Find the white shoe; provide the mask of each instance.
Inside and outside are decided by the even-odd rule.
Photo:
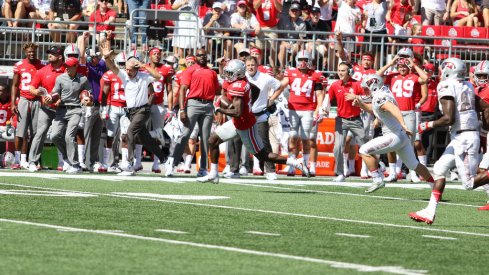
[[[247,176],[248,172],[247,168],[243,166],[239,169],[239,174],[242,176]]]
[[[116,166],[110,166],[107,170],[108,173],[119,173],[123,171],[118,167]]]
[[[389,176],[383,180],[386,182],[397,182],[397,176],[394,174],[389,174]]]
[[[80,162],[80,170],[84,171],[88,170],[87,166],[84,164],[86,163]]]
[[[135,172],[133,171],[123,171],[117,174],[119,176],[134,176],[135,174]]]
[[[298,160],[297,158],[294,164],[294,167],[302,172],[302,174],[309,178],[310,176],[310,174],[306,164],[303,158],[299,158]]]
[[[173,176],[173,164],[168,161],[164,164],[165,172],[165,177],[169,177]]]
[[[227,172],[228,173],[223,173],[223,176],[226,178],[233,179],[240,178],[240,174],[239,173]]]
[[[207,170],[201,168],[201,170],[200,168],[197,174],[197,177],[203,177],[208,175],[208,174]]]
[[[367,193],[371,193],[385,186],[385,181],[384,183],[383,177],[378,177],[373,179],[373,184],[366,190],[364,191]]]
[[[77,167],[70,167],[66,172],[66,173],[71,174],[81,173],[82,172],[81,168]]]
[[[102,164],[99,162],[97,162],[92,166],[90,171],[96,173],[98,173],[100,168],[102,167]]]
[[[29,168],[29,163],[27,162],[21,162],[20,164],[21,168],[28,170]]]
[[[30,163],[28,169],[30,172],[37,172],[38,170],[38,168],[36,164],[32,163]]]
[[[226,165],[222,172],[224,174],[231,172],[230,171],[230,165]]]
[[[199,182],[211,182],[215,184],[218,184],[219,182],[219,178],[218,174],[214,175],[206,175],[201,177],[197,177],[196,180]]]
[[[274,172],[269,172],[271,173],[266,173],[265,176],[267,180],[272,181],[277,180],[278,177],[276,173]]]
[[[345,182],[345,178],[347,178],[343,175],[338,175],[334,180],[333,178],[333,182]]]
[[[425,208],[426,209],[419,210],[421,211],[413,212],[409,213],[408,216],[412,219],[417,222],[424,222],[428,224],[432,224],[434,222],[435,218],[435,213],[433,213]]]
[[[63,165],[63,167],[62,171],[65,172],[71,168],[70,164],[69,163],[65,161]]]
[[[410,172],[411,178],[411,182],[416,183],[422,182],[421,181],[421,179],[416,175],[417,174],[413,171]]]

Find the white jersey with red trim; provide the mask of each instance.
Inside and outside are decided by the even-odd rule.
[[[124,85],[120,78],[111,71],[108,71],[103,75],[102,80],[109,85],[110,85],[110,91],[108,97],[108,105],[120,107],[125,107],[126,105],[125,95],[124,90]]]
[[[311,70],[306,73],[301,72],[298,68],[290,68],[285,71],[285,77],[288,77],[290,90],[290,96],[288,100],[289,104],[289,109],[293,110],[306,111],[311,111],[315,110],[317,105],[316,91],[318,84],[322,86],[324,80],[324,76],[319,71],[315,71]]]
[[[479,124],[476,111],[475,102],[475,91],[473,85],[467,81],[450,80],[440,81],[437,88],[438,98],[439,102],[443,97],[452,97],[455,101],[455,123],[450,128],[451,135],[455,135],[458,131],[467,130],[479,130]],[[439,105],[440,110],[442,110],[441,102]]]

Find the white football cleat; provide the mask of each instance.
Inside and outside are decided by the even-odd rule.
[[[39,170],[36,164],[34,163],[30,163],[28,169],[30,172],[37,172]]]
[[[408,214],[410,218],[417,222],[424,222],[427,224],[431,225],[434,221],[435,217],[435,213],[431,213],[426,208],[416,212],[412,212]]]
[[[66,172],[66,173],[71,174],[81,173],[82,172],[81,168],[77,167],[70,167]]]
[[[233,179],[240,178],[240,174],[239,173],[227,172],[222,174],[224,175],[223,176],[226,178]]]
[[[134,176],[135,174],[135,172],[133,171],[123,171],[117,174],[119,176]]]
[[[242,166],[239,170],[239,174],[242,176],[247,176],[248,172],[247,168],[244,166]]]
[[[226,165],[222,172],[224,174],[228,173],[229,171],[230,173],[230,165]]]
[[[373,184],[366,190],[364,191],[367,193],[371,193],[385,186],[385,183],[382,177],[378,177],[373,179]]]
[[[209,174],[202,177],[198,177],[195,179],[199,182],[211,182],[215,184],[218,184],[219,182],[219,176],[218,174],[212,175]]]
[[[338,175],[337,177],[333,179],[333,182],[345,182],[345,178],[347,178],[343,175]]]
[[[411,178],[411,182],[416,183],[422,182],[421,181],[421,179],[417,176],[416,172],[412,171],[410,173]]]
[[[306,164],[303,158],[298,158],[300,159],[296,159],[294,165],[295,169],[299,170],[303,173],[302,174],[309,178],[310,176],[310,174]]]
[[[276,173],[274,172],[270,172],[265,174],[265,178],[270,181],[278,180],[277,179],[278,177]]]
[[[173,164],[169,161],[167,159],[167,163],[166,161],[164,165],[165,171],[165,177],[169,177],[173,176]]]
[[[383,182],[397,182],[397,175],[389,174],[389,176],[383,180],[385,181]]]
[[[20,165],[22,169],[24,169],[28,170],[29,168],[29,163],[27,162],[21,162]]]

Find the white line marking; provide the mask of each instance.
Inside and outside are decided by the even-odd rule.
[[[64,229],[73,230],[81,232],[113,236],[166,243],[170,244],[181,245],[226,251],[253,255],[274,257],[278,258],[323,264],[327,265],[334,268],[352,269],[362,272],[383,272],[397,274],[404,274],[408,275],[415,274],[426,274],[428,270],[412,270],[397,266],[373,266],[351,263],[328,260],[299,256],[261,251],[233,247],[213,245],[207,244],[190,242],[143,236],[123,233],[110,232],[102,230],[94,230],[61,226],[46,224],[24,221],[5,219],[0,218],[0,222],[4,222],[27,225],[35,226],[54,229]]]
[[[187,234],[187,232],[174,230],[162,229],[157,229],[154,231],[159,232],[167,233],[180,234]]]
[[[125,195],[138,197],[142,197],[157,198],[164,199],[185,200],[210,200],[225,199],[229,199],[229,197],[223,196],[212,196],[190,195],[167,195],[151,193],[126,193],[112,192],[112,194],[121,195]]]
[[[96,197],[97,195],[88,194],[76,192],[66,191],[61,192],[59,191],[50,191],[30,190],[0,190],[0,195],[13,195],[34,196],[40,196],[61,197]]]
[[[430,235],[422,235],[422,237],[429,238],[437,239],[450,240],[457,240],[457,238],[449,237],[438,236]]]
[[[92,194],[100,196],[117,197],[122,198],[142,200],[153,201],[177,204],[208,207],[212,208],[236,210],[250,212],[273,214],[280,215],[298,217],[343,222],[372,225],[384,226],[396,228],[402,228],[426,231],[435,232],[441,232],[482,237],[489,237],[489,234],[472,232],[461,231],[441,229],[433,228],[425,226],[414,226],[394,224],[385,223],[360,220],[356,220],[332,217],[324,216],[312,215],[297,213],[293,213],[269,210],[235,207],[191,202],[167,200],[151,198],[147,198],[110,194],[98,193],[90,192],[76,191],[82,193],[88,194]],[[68,191],[75,192],[71,190],[67,190],[41,187],[12,184],[0,183],[0,185],[15,186],[21,187],[36,188],[46,190]]]
[[[275,233],[260,232],[258,231],[246,231],[245,233],[257,235],[270,236],[281,236],[281,234]]]
[[[359,235],[355,234],[341,233],[335,233],[335,235],[348,237],[363,238],[369,238],[372,236],[366,235]]]

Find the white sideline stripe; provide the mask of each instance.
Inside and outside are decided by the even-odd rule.
[[[298,181],[283,180],[269,181],[254,179],[246,179],[246,181],[235,179],[230,179],[220,178],[220,183],[235,185],[246,186],[284,190],[290,190],[323,194],[330,194],[371,198],[376,199],[385,199],[403,201],[421,202],[426,203],[426,200],[417,200],[402,198],[383,196],[360,194],[355,194],[344,192],[316,190],[275,186],[272,185],[315,186],[337,186],[359,188],[371,186],[371,182],[365,183],[346,183],[336,184],[332,182],[316,181],[301,181],[299,185],[293,183]],[[150,177],[132,176],[134,177],[127,177],[127,180],[152,181],[162,182],[175,184],[188,183],[196,183],[195,179],[191,178],[172,178]],[[72,179],[94,179],[112,181],[121,181],[121,176],[83,175],[74,174],[76,175],[59,175],[63,178]],[[16,172],[12,173],[6,173],[0,172],[0,176],[49,178],[50,174],[41,173],[37,174],[20,173]],[[387,187],[396,187],[416,189],[429,189],[429,184],[395,184],[388,184]],[[439,202],[441,204],[468,207],[475,208],[479,208],[481,205],[472,205],[447,202]],[[461,185],[447,185],[444,189],[451,189],[464,190]],[[471,191],[484,191],[484,189],[480,188]],[[59,174],[51,174],[55,175]]]
[[[180,234],[187,234],[187,232],[174,230],[162,229],[157,229],[154,231],[159,232],[167,233]]]
[[[281,234],[275,233],[262,232],[256,231],[246,231],[245,233],[257,235],[270,236],[281,236]]]
[[[363,272],[383,272],[395,274],[404,274],[408,275],[421,274],[426,274],[428,270],[412,270],[397,266],[373,266],[351,263],[328,260],[299,256],[261,251],[232,247],[182,241],[136,235],[124,233],[111,232],[104,230],[94,230],[45,224],[32,222],[6,219],[0,218],[0,222],[4,222],[27,225],[36,226],[45,228],[70,230],[80,232],[97,234],[121,237],[142,240],[159,242],[178,245],[183,245],[195,247],[220,250],[230,252],[242,253],[251,255],[266,256],[299,261],[324,264],[334,268],[351,269]]]
[[[349,237],[364,238],[369,238],[372,236],[366,235],[359,235],[355,234],[341,233],[335,233],[335,235]]]
[[[448,240],[457,240],[457,238],[449,237],[438,236],[430,235],[422,235],[422,237],[429,238],[437,239]]]
[[[84,232],[84,229],[72,228],[58,228],[57,231],[62,232]],[[120,230],[97,230],[95,231],[110,233],[124,233],[124,231]]]
[[[177,201],[159,199],[128,196],[109,194],[89,192],[78,191],[41,187],[12,184],[0,183],[0,185],[16,186],[23,187],[36,188],[48,190],[67,191],[91,194],[95,195],[112,197],[116,197],[132,199],[153,201],[180,204],[224,209],[237,210],[251,212],[263,213],[297,217],[318,219],[361,224],[384,226],[396,228],[403,228],[436,232],[441,232],[464,235],[483,237],[489,237],[489,234],[472,232],[441,229],[432,228],[424,226],[414,226],[402,225],[368,221],[347,219],[323,216],[284,212],[279,211],[256,209],[244,208],[228,206],[208,204],[191,202]]]

